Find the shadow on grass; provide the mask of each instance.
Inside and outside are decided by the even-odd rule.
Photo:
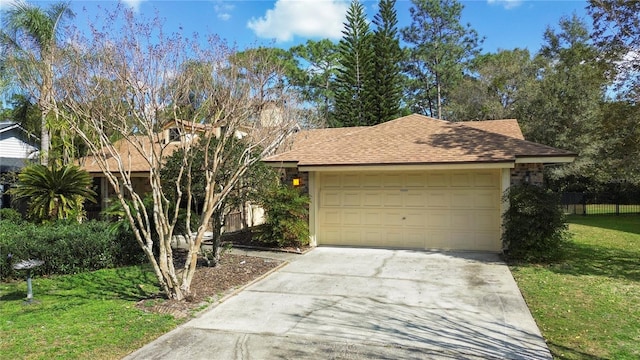
[[[601,228],[625,232],[637,234],[640,234],[640,215],[623,214],[625,215],[590,215],[586,216],[578,215],[572,215],[567,217],[567,223]]]
[[[557,344],[552,342],[548,343],[550,350],[554,357],[554,359],[565,360],[581,359],[588,360],[605,360],[606,358],[599,357]]]
[[[96,271],[50,278],[45,281],[37,281],[40,279],[34,279],[34,286],[39,294],[51,297],[72,298],[79,300],[118,299],[129,301],[137,301],[150,298],[158,295],[157,279],[152,272],[139,267],[122,268]],[[12,301],[24,299],[27,293],[23,291],[12,291],[0,297],[0,301]]]
[[[548,266],[551,271],[562,274],[577,275],[586,275],[603,276],[613,278],[631,280],[640,282],[640,260],[638,257],[638,252],[592,245],[586,245],[578,243],[570,243],[567,247],[567,252],[564,261]]]

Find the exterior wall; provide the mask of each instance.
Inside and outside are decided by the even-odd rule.
[[[284,173],[281,177],[281,181],[285,184],[292,185],[294,178],[300,178],[300,187],[305,194],[309,194],[309,172],[301,172],[296,168],[285,168]]]
[[[0,134],[0,156],[7,158],[19,158],[24,159],[37,150],[35,147],[22,140],[20,135],[21,129],[13,129],[13,130]]]
[[[528,182],[533,185],[542,186],[544,182],[543,175],[544,165],[539,163],[519,163],[514,165],[516,166],[511,170],[510,185],[518,185],[527,182],[527,176],[528,178]]]

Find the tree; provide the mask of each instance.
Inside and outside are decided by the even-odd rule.
[[[304,45],[300,45],[293,47],[289,50],[293,56],[299,59],[298,64],[304,63],[298,77],[294,77],[294,83],[300,88],[305,101],[309,102],[311,106],[317,113],[320,125],[325,125],[332,122],[331,118],[334,107],[334,87],[339,61],[338,46],[326,38],[319,41],[308,40]]]
[[[469,60],[479,53],[478,45],[481,43],[475,30],[471,29],[470,25],[464,26],[460,23],[463,6],[457,0],[412,0],[413,5],[410,9],[412,24],[401,31],[404,41],[414,46],[409,49],[409,57],[405,66],[405,70],[409,77],[407,100],[413,111],[442,119],[444,114],[443,109],[449,93],[462,78],[463,73],[467,68]]]
[[[519,103],[528,101],[528,89],[536,81],[538,70],[537,64],[533,61],[528,50],[524,49],[515,49],[513,50],[501,50],[494,54],[482,54],[472,60],[470,68],[471,74],[467,75],[450,93],[446,116],[451,120],[478,120],[516,118],[516,108]]]
[[[517,105],[516,114],[521,121],[523,132],[527,139],[547,145],[572,150],[581,155],[571,164],[554,170],[552,174],[556,177],[590,174],[595,177],[598,171],[598,162],[597,155],[602,144],[601,129],[603,115],[601,106],[604,99],[607,82],[604,73],[597,60],[599,53],[591,42],[586,25],[574,14],[572,17],[563,17],[559,23],[559,32],[549,27],[545,33],[545,43],[539,53],[536,61],[540,63],[539,77],[535,85],[528,88],[530,100]]]
[[[33,164],[23,169],[20,173],[15,187],[9,191],[18,199],[26,199],[28,203],[28,211],[30,216],[38,220],[46,220],[67,219],[73,217],[80,222],[83,217],[82,207],[85,200],[95,202],[95,192],[91,189],[92,179],[88,173],[76,166],[70,165],[57,166],[53,163],[50,167],[38,164]]]
[[[11,8],[4,15],[5,31],[0,32],[0,39],[7,52],[7,61],[21,86],[36,99],[41,113],[41,128],[40,141],[41,162],[44,166],[48,163],[50,140],[51,115],[57,119],[58,115],[55,96],[55,80],[58,66],[59,54],[58,36],[64,20],[75,16],[70,8],[70,3],[55,3],[45,10],[22,1],[12,2]]]
[[[625,94],[636,102],[640,101],[640,56],[638,52],[638,45],[640,41],[640,2],[623,0],[589,0],[588,12],[593,17],[593,37],[597,46],[606,56],[602,58],[612,66],[619,84],[619,90],[627,90]]]
[[[71,42],[69,66],[60,88],[65,98],[63,115],[73,131],[81,137],[115,193],[133,230],[136,239],[149,261],[161,287],[170,299],[188,299],[202,241],[216,211],[220,209],[249,168],[263,157],[274,152],[295,127],[297,97],[285,88],[265,96],[263,77],[242,64],[261,64],[251,55],[239,62],[233,51],[216,37],[210,37],[204,49],[197,37],[183,37],[178,34],[166,35],[159,20],[145,21],[119,6],[114,13],[106,14],[105,30],[93,28],[89,39],[78,33]],[[134,153],[144,161],[150,192],[146,195],[151,201],[151,210],[145,208],[144,195],[134,187],[130,160]],[[188,253],[181,272],[177,271],[170,242],[176,227],[183,227],[191,236],[187,237]],[[170,186],[163,182],[161,175],[167,156],[177,149],[183,150],[176,181]],[[196,175],[204,177],[204,186],[199,212],[194,212],[194,179]],[[244,140],[244,149],[232,163],[225,148],[240,137]],[[277,114],[277,121],[266,123],[255,121],[264,115],[265,101],[272,105],[271,114]],[[168,126],[176,128],[179,134],[175,142],[165,143],[162,130]],[[205,168],[197,166],[196,157],[200,149],[204,155]],[[231,165],[223,181],[218,175],[228,161]],[[269,74],[276,70],[261,67],[260,74]],[[117,143],[112,142],[113,135],[121,139]],[[192,219],[197,224],[194,230]]]
[[[363,5],[357,0],[352,0],[346,16],[347,21],[344,25],[343,36],[339,44],[340,64],[335,82],[335,119],[331,126],[335,127],[346,126],[362,126],[369,125],[371,121],[370,102],[372,98],[366,84],[371,75],[372,54],[371,35]]]
[[[217,265],[220,259],[220,252],[222,228],[225,224],[225,217],[232,211],[240,209],[244,210],[245,205],[250,202],[257,203],[261,195],[271,189],[277,180],[277,175],[273,169],[260,161],[249,166],[234,188],[215,211],[212,216],[213,250],[209,259],[212,266]],[[183,169],[182,162],[185,155],[183,150],[179,149],[169,156],[161,171],[163,187],[167,189],[167,195],[171,203],[186,204],[187,185],[187,179],[179,176]],[[207,201],[204,197],[207,181],[205,174],[201,169],[213,167],[212,161],[215,157],[213,153],[205,154],[203,149],[207,147],[197,144],[194,151],[193,160],[190,165],[193,171],[191,177],[190,192],[192,196],[192,209],[195,214],[200,214],[202,205]],[[223,159],[215,176],[216,183],[221,184],[227,183],[236,171],[237,163],[241,161],[245,150],[250,144],[246,144],[244,140],[233,137],[228,141],[223,149]],[[181,198],[178,202],[178,194],[174,191],[176,182],[180,182]],[[217,146],[208,146],[210,152],[215,150]],[[214,138],[210,140],[214,143],[219,140]]]
[[[371,112],[373,117],[370,126],[397,118],[400,114],[402,90],[401,62],[403,54],[399,44],[399,37],[397,27],[397,17],[395,9],[395,0],[379,0],[379,11],[374,17],[373,22],[376,26],[372,38],[373,52],[371,80],[368,85],[373,98],[370,104],[372,108]]]

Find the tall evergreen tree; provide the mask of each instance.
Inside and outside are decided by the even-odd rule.
[[[48,164],[49,150],[51,144],[50,135],[51,122],[49,118],[51,114],[57,117],[57,110],[54,97],[55,91],[54,82],[56,74],[56,54],[59,49],[59,35],[63,21],[75,17],[70,8],[70,3],[66,2],[54,3],[46,10],[22,1],[16,1],[4,14],[5,30],[0,32],[0,41],[7,51],[9,63],[13,68],[20,85],[36,99],[41,112],[41,164]]]
[[[391,120],[399,116],[402,91],[402,82],[401,69],[402,51],[399,44],[399,38],[397,26],[397,17],[395,7],[396,0],[379,0],[379,12],[375,15],[373,22],[376,26],[373,35],[373,60],[372,64],[373,70],[369,84],[372,97],[371,106],[371,125]]]
[[[334,127],[347,126],[360,126],[370,124],[370,102],[371,96],[367,94],[366,82],[371,73],[372,56],[371,34],[366,17],[364,7],[358,0],[353,0],[347,12],[345,27],[342,38],[339,44],[340,64],[335,84],[335,120],[329,125]]]
[[[408,100],[413,111],[439,118],[443,118],[443,108],[448,94],[455,84],[461,80],[465,69],[470,60],[480,52],[478,46],[481,42],[475,30],[471,29],[469,25],[463,26],[460,22],[463,6],[457,0],[412,0],[413,6],[409,9],[413,20],[410,26],[402,29],[403,40],[414,46],[410,50],[410,57],[407,62],[405,70],[410,77],[408,88]]]

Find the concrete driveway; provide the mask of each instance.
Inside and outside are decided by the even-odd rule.
[[[550,359],[551,355],[507,267],[495,254],[423,252],[396,250],[340,248],[321,247],[295,259],[291,263],[219,305],[130,355],[127,359]]]

